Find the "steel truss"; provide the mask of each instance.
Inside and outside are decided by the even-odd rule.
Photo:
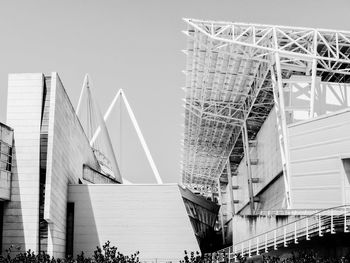
[[[350,82],[350,32],[305,28],[262,25],[238,23],[206,21],[191,19],[184,19],[189,27],[184,32],[187,36],[187,48],[183,51],[187,56],[186,70],[185,102],[185,123],[183,144],[182,177],[183,183],[204,193],[209,191],[218,192],[217,178],[226,174],[226,165],[229,160],[233,175],[244,155],[244,150],[249,151],[249,142],[253,140],[272,108],[276,105],[286,191],[287,207],[291,206],[289,191],[289,171],[288,142],[286,134],[286,120],[283,96],[284,81],[292,75],[306,75],[311,77],[310,118],[314,116],[315,87],[316,77],[321,77],[321,81],[334,82]],[[246,139],[241,130],[246,126]]]

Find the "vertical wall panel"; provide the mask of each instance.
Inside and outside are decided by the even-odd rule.
[[[119,249],[122,253],[129,254],[139,250],[141,259],[148,259],[157,260],[172,259],[174,263],[183,258],[183,250],[198,251],[199,247],[192,228],[179,190],[178,185],[122,185],[111,184],[107,185],[69,185],[69,202],[74,202],[74,255],[84,251],[90,256],[97,245],[102,245],[108,240]]]
[[[343,193],[345,176],[343,172],[342,155],[350,156],[350,111],[346,110],[316,118],[311,120],[301,122],[297,124],[290,125],[288,129],[289,133],[291,172],[291,187],[293,208],[297,209],[320,208],[325,208],[333,206],[341,205],[345,202]]]
[[[38,247],[39,205],[39,175],[40,133],[43,87],[43,74],[9,74],[8,84],[7,124],[14,129],[14,136],[15,144],[14,150],[11,201],[4,206],[4,218],[3,249],[7,249],[11,244],[21,248],[19,251],[24,251],[30,249],[37,251]]]
[[[256,137],[256,147],[251,147],[250,157],[257,160],[257,164],[252,166],[252,176],[255,178],[259,178],[259,183],[254,183],[254,195],[260,191],[278,175],[282,170],[282,166],[280,148],[278,138],[278,132],[276,120],[276,113],[274,108],[273,108]],[[233,176],[233,185],[238,185],[240,188],[234,192],[235,199],[239,200],[239,204],[236,206],[238,210],[244,207],[249,201],[248,184],[247,179],[248,181],[246,162],[244,156],[238,168],[238,176]],[[277,197],[271,196],[271,198],[279,198]],[[276,200],[270,200],[273,202]]]

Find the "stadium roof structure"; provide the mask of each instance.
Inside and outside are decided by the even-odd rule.
[[[181,165],[182,183],[201,192],[210,191],[217,191],[218,180],[229,171],[235,172],[244,155],[249,153],[249,147],[272,108],[276,105],[277,120],[281,144],[283,168],[286,186],[288,183],[288,176],[286,123],[284,109],[283,89],[291,75],[311,76],[310,117],[314,117],[315,83],[317,78],[327,82],[350,82],[350,32],[331,30],[251,24],[184,19],[188,27],[184,32],[187,36],[187,48],[183,51],[187,55],[185,95],[185,122],[183,144],[183,156]]]

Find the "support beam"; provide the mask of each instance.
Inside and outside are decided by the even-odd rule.
[[[314,117],[314,113],[315,97],[317,70],[317,60],[318,59],[314,58],[312,60],[312,69],[311,78],[310,103],[310,113],[309,117],[312,118]],[[315,29],[314,36],[314,43],[315,43],[313,47],[314,54],[318,53],[317,52],[317,32]]]
[[[225,230],[224,226],[223,211],[223,202],[221,188],[220,180],[218,177],[217,182],[218,188],[219,202],[220,206],[221,206],[219,211],[220,215],[220,223],[221,227],[222,241],[224,245],[225,243]]]
[[[252,177],[252,172],[250,158],[249,142],[248,137],[248,133],[247,128],[246,121],[244,121],[242,127],[242,133],[244,149],[244,154],[246,163],[248,179],[249,202],[250,207],[250,211],[253,216],[255,208],[254,203],[253,182]]]
[[[147,158],[152,170],[156,180],[158,184],[163,184],[163,182],[160,176],[157,168],[154,162],[148,147],[138,124],[136,118],[128,101],[125,94],[122,89],[119,89],[113,100],[107,110],[103,118],[104,124],[104,126],[109,117],[118,99],[121,97],[121,98],[125,104],[128,114],[134,127],[139,139]],[[90,145],[92,145],[95,141],[99,135],[101,131],[101,124],[96,130],[91,140],[90,141]]]
[[[285,188],[285,192],[286,208],[289,209],[291,208],[291,201],[289,179],[289,162],[287,130],[287,124],[286,122],[284,101],[283,90],[282,73],[280,65],[280,57],[278,53],[275,53],[274,60],[275,61],[276,75],[273,68],[271,66],[271,78],[272,82],[276,113],[278,130],[279,136],[279,140],[281,152],[281,156],[283,168],[283,175]]]
[[[120,96],[121,92],[121,89],[120,89],[115,96],[112,102],[105,113],[103,118],[105,122],[108,120],[109,116],[115,105],[115,104]],[[90,141],[90,145],[92,145],[94,143],[98,136],[101,130],[100,125],[95,132],[93,136]]]
[[[314,116],[315,95],[316,85],[316,76],[317,60],[315,59],[313,59],[312,64],[311,85],[310,90],[310,109],[309,118],[313,118]]]
[[[232,212],[231,215],[232,218],[235,213],[234,198],[233,192],[233,188],[232,177],[230,164],[230,160],[228,160],[227,165],[227,171],[228,183],[228,187],[230,202],[231,210]]]
[[[80,110],[82,98],[85,90],[85,88],[88,84],[88,80],[89,78],[87,73],[84,78],[83,84],[81,90],[77,106],[76,110],[76,114],[78,117]]]
[[[140,128],[138,124],[135,116],[124,93],[122,89],[121,91],[121,96],[125,104],[128,113],[134,127],[139,138],[141,144],[148,160],[154,174],[156,180],[158,184],[163,184],[163,182],[160,176],[157,168],[154,162],[151,154],[145,140],[143,136]]]

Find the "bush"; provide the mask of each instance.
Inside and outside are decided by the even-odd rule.
[[[184,255],[184,260],[181,260],[180,263],[200,263],[204,262],[203,259],[203,258],[198,251],[194,252],[190,252],[190,255],[186,250],[184,251],[185,257]]]
[[[47,254],[48,253],[42,252],[37,254],[30,250],[24,253],[20,253],[12,257],[11,254],[14,248],[13,246],[6,250],[6,255],[0,255],[0,263],[139,263],[138,251],[133,254],[129,256],[123,254],[118,251],[117,247],[111,246],[108,240],[101,248],[97,246],[92,257],[86,257],[84,253],[79,254],[76,259],[72,258],[56,259]]]
[[[216,252],[208,254],[202,255],[197,251],[198,252],[192,252],[188,253],[187,251],[184,251],[185,257],[184,255],[184,260],[181,260],[180,263],[206,263],[219,262],[223,262],[228,263],[229,261],[228,256],[225,252],[221,253],[216,253]],[[242,257],[241,255],[237,254],[236,255],[236,262],[242,263],[246,262],[246,257]]]

